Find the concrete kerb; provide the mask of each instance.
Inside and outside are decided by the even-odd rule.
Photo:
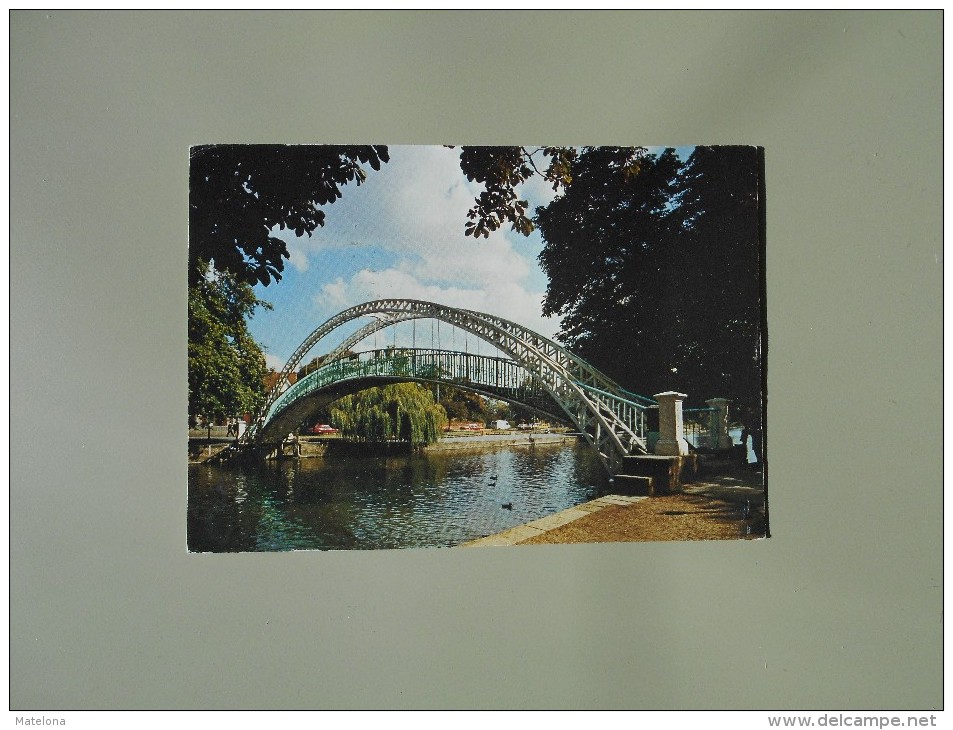
[[[597,499],[494,534],[461,544],[457,547],[506,546],[516,545],[523,541],[557,528],[610,506],[631,505],[648,497],[642,496],[606,495]]]

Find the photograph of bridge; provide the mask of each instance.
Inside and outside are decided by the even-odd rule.
[[[188,548],[193,552],[459,547],[662,540],[751,539],[769,537],[766,476],[763,150],[755,147],[531,147],[206,145],[190,152]]]

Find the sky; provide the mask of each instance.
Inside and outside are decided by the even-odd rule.
[[[273,310],[258,309],[250,323],[251,334],[263,346],[268,366],[280,369],[300,343],[320,324],[344,309],[371,300],[394,297],[418,299],[490,313],[511,320],[553,339],[559,327],[558,320],[541,316],[547,280],[536,259],[544,244],[537,231],[527,238],[504,227],[483,239],[464,236],[466,215],[482,187],[466,180],[459,167],[459,150],[438,146],[389,146],[390,161],[377,172],[366,166],[367,178],[360,186],[350,183],[342,188],[343,197],[325,208],[326,222],[310,236],[296,237],[293,231],[275,231],[287,243],[290,255],[280,282],[254,288],[258,296],[272,304]],[[536,175],[518,190],[521,198],[529,200],[531,212],[554,197],[551,187]],[[318,344],[306,360],[329,349],[344,335]],[[398,327],[398,344],[410,344],[411,325]],[[454,340],[459,350],[463,340]]]
[[[341,310],[368,301],[384,298],[412,298],[480,311],[511,320],[554,340],[559,328],[559,320],[541,316],[547,281],[537,259],[544,244],[537,230],[527,238],[510,230],[508,224],[483,239],[464,236],[467,213],[482,187],[468,181],[458,166],[460,150],[439,146],[389,146],[390,161],[376,171],[366,166],[367,178],[361,186],[351,183],[342,188],[343,197],[325,208],[326,222],[310,236],[296,237],[292,230],[272,233],[286,241],[290,255],[280,281],[255,288],[257,296],[273,304],[272,311],[259,309],[249,323],[252,336],[263,346],[268,366],[280,370],[298,345],[316,328]],[[383,334],[360,349],[388,344],[430,346],[430,324],[401,324],[393,340]],[[516,191],[529,205],[529,215],[556,195],[540,176],[533,176]],[[369,320],[362,320],[319,343],[302,362],[331,349],[348,334]],[[460,334],[449,340],[445,324],[441,347],[479,351],[479,343],[464,343]],[[684,160],[692,148],[677,149]],[[494,354],[485,344],[481,354]],[[419,342],[425,330],[428,342]],[[648,152],[660,152],[662,148],[648,148]],[[540,169],[547,161],[540,156]]]

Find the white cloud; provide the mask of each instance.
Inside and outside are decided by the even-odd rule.
[[[267,367],[279,372],[284,368],[285,361],[275,355],[266,352],[264,354],[266,365]]]
[[[306,272],[309,267],[309,260],[306,252],[299,242],[299,239],[295,239],[288,244],[289,256],[289,263],[300,272]]]
[[[429,260],[450,260],[470,253],[485,260],[487,244],[502,247],[508,235],[522,240],[507,227],[492,234],[489,239],[475,239],[464,234],[467,215],[481,189],[480,185],[467,181],[459,166],[459,149],[450,149],[439,146],[392,146],[391,161],[376,172],[370,172],[364,185],[346,185],[342,199],[326,208],[326,225],[316,231],[311,238],[287,239],[292,255],[311,256],[318,252],[342,247],[369,245],[399,254],[417,254],[425,263]],[[533,178],[517,192],[530,200],[530,215],[536,205],[548,203],[554,195],[550,187],[541,179]]]
[[[323,286],[319,293],[314,296],[314,303],[320,306],[330,306],[334,308],[344,309],[354,303],[348,303],[347,286],[342,278],[338,277],[337,279]]]
[[[313,308],[306,316],[321,322],[345,308],[374,299],[397,297],[419,299],[491,313],[514,321],[552,338],[558,329],[559,322],[541,316],[545,279],[535,259],[542,245],[538,233],[528,239],[507,229],[496,231],[487,238],[475,239],[464,235],[467,213],[481,187],[466,180],[459,167],[459,150],[435,146],[391,146],[391,161],[376,172],[370,171],[365,184],[345,186],[341,200],[326,208],[326,225],[309,238],[285,238],[291,255],[289,269],[307,275],[293,277],[296,286],[305,287]],[[530,199],[530,212],[554,197],[550,186],[538,179],[524,186],[519,195]],[[283,316],[300,318],[306,313],[299,308]]]
[[[448,250],[444,248],[427,249],[419,252],[419,261],[405,260],[405,266],[412,266],[416,275],[429,281],[455,282],[491,288],[501,282],[515,282],[525,280],[530,272],[531,262],[526,256],[518,253],[504,236],[498,235],[489,239],[469,240]]]
[[[322,288],[319,297],[324,305],[333,303],[335,308],[341,309],[367,301],[386,298],[405,298],[436,302],[446,305],[490,313],[510,320],[527,327],[545,336],[552,338],[558,329],[558,321],[542,317],[542,295],[530,292],[513,281],[500,281],[484,288],[470,288],[459,286],[447,286],[421,280],[409,271],[391,268],[379,271],[364,269],[355,273],[347,283],[340,280],[331,283]]]

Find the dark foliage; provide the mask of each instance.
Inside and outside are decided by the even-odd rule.
[[[216,270],[230,273],[241,282],[269,284],[272,279],[279,280],[289,254],[284,242],[271,234],[275,228],[292,230],[298,235],[310,234],[324,223],[325,214],[320,208],[342,197],[341,187],[350,182],[362,183],[366,176],[361,164],[368,164],[376,171],[389,160],[387,146],[245,145],[206,145],[192,148],[190,161],[189,268],[189,285],[199,282],[199,261],[211,263]]]
[[[484,189],[476,199],[474,206],[468,213],[468,221],[465,226],[465,235],[484,238],[508,221],[512,230],[528,236],[536,228],[526,213],[528,202],[519,198],[514,188],[536,174],[543,176],[557,190],[571,182],[571,167],[576,154],[573,148],[560,147],[530,148],[513,146],[466,146],[461,148],[460,166],[468,180],[483,183]],[[537,165],[537,157],[550,161],[544,173]]]
[[[468,179],[484,185],[465,222],[465,234],[482,238],[505,225],[526,236],[538,226],[546,243],[540,259],[550,281],[545,302],[546,313],[562,317],[562,341],[625,386],[649,395],[671,389],[687,392],[694,403],[716,395],[732,398],[751,424],[759,420],[762,378],[761,150],[749,147],[699,147],[685,164],[670,149],[656,156],[634,147],[547,148],[462,146],[459,166]],[[276,228],[309,235],[325,222],[322,208],[342,196],[342,185],[365,180],[364,163],[376,170],[389,160],[386,146],[209,145],[191,150],[189,283],[193,287],[202,281],[202,260],[241,283],[267,283],[280,279],[288,249],[272,232]],[[545,178],[560,195],[530,218],[517,187],[535,174]]]
[[[624,385],[649,395],[666,390],[681,390],[697,403],[709,397],[728,397],[735,401],[734,413],[745,412],[750,423],[760,414],[762,356],[761,341],[760,149],[748,147],[698,147],[684,165],[670,149],[657,156],[637,148],[585,148],[572,168],[572,184],[548,206],[537,210],[535,218],[546,244],[540,259],[550,281],[545,302],[546,313],[562,316],[561,338],[568,346]]]
[[[202,276],[188,291],[188,356],[189,412],[190,420],[199,414],[213,420],[254,411],[260,404],[264,395],[265,360],[261,349],[248,332],[247,321],[258,306],[271,306],[255,296],[250,285],[238,281],[230,274],[219,272],[211,273],[200,261],[199,270]]]

